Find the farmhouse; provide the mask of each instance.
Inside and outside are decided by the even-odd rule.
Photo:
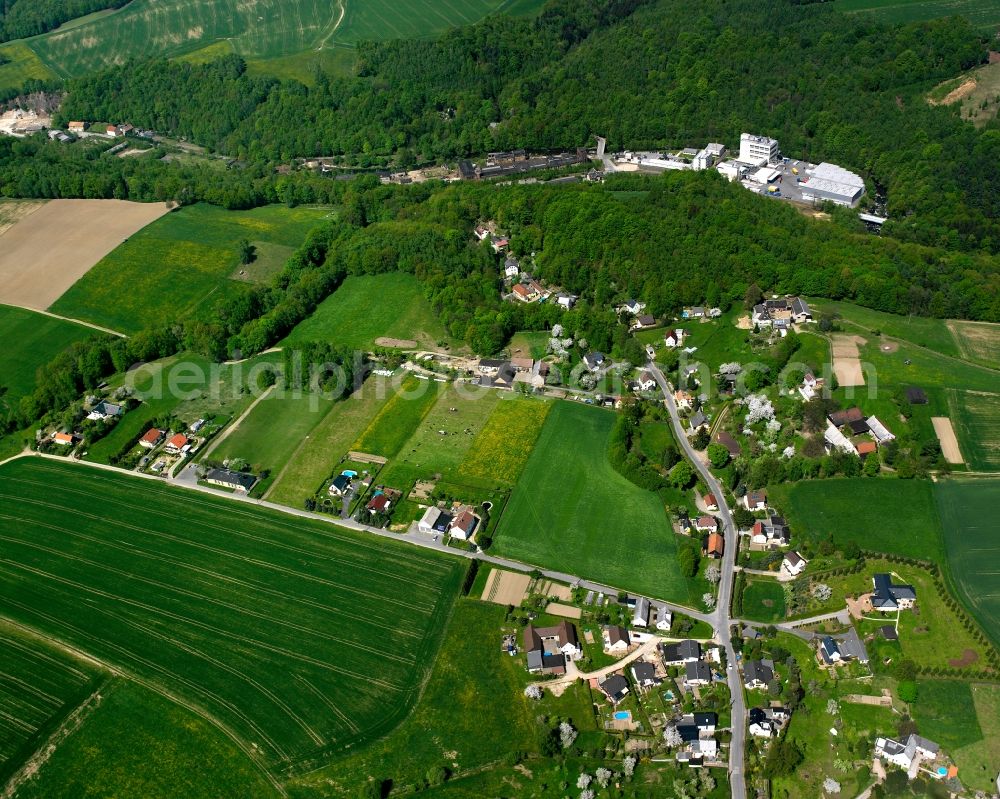
[[[868,430],[879,446],[890,441],[895,439],[895,437],[876,416],[872,415],[866,421]]]
[[[835,428],[842,428],[855,422],[864,421],[864,416],[862,411],[857,407],[853,407],[848,409],[836,411],[828,416],[829,421]]]
[[[609,652],[626,652],[630,644],[629,633],[624,627],[618,626],[608,626],[603,629],[602,634],[604,645],[604,649]]]
[[[342,496],[350,489],[350,479],[343,474],[340,474],[335,477],[328,489],[328,493],[332,496]]]
[[[422,532],[428,534],[439,534],[447,532],[448,528],[452,521],[452,516],[438,508],[433,506],[427,509],[418,523],[418,529]]]
[[[857,454],[857,451],[852,442],[832,422],[828,422],[828,425],[824,433],[824,439],[827,445],[827,449],[832,451],[834,449],[839,450],[848,454]]]
[[[510,364],[515,372],[530,372],[534,366],[534,362],[532,358],[519,357],[511,358]]]
[[[675,666],[699,660],[701,656],[701,647],[698,641],[687,639],[676,643],[660,643],[658,647],[664,666]]]
[[[784,557],[782,561],[781,568],[788,575],[794,577],[802,573],[808,562],[796,551],[790,551]]]
[[[245,492],[249,492],[253,486],[257,481],[257,477],[252,474],[233,471],[226,469],[212,469],[205,476],[206,481],[214,485],[218,485],[238,491]]]
[[[760,690],[766,688],[774,677],[774,663],[770,660],[764,659],[762,660],[751,660],[746,663],[744,669],[744,684],[747,690]]]
[[[496,373],[492,375],[488,374],[484,374],[479,380],[479,385],[486,387],[501,388],[510,388],[513,384],[515,380],[515,371],[509,362],[502,362]]]
[[[647,690],[661,684],[662,680],[656,676],[655,664],[639,661],[633,664],[631,668],[632,675],[636,685],[643,690]]]
[[[803,323],[812,319],[811,311],[805,301],[798,297],[791,298],[780,298],[770,299],[753,307],[751,320],[753,325],[763,327],[788,328],[792,322]]]
[[[468,507],[462,507],[454,518],[451,523],[450,532],[453,537],[468,541],[474,533],[480,520]]]
[[[616,705],[625,699],[629,692],[629,688],[627,680],[622,675],[611,675],[602,682],[598,682],[598,686],[612,704]]]
[[[765,510],[767,506],[767,499],[766,492],[762,489],[755,489],[749,491],[744,495],[743,500],[744,507],[748,510],[753,511]]]
[[[712,673],[708,664],[700,660],[685,663],[685,671],[684,684],[687,686],[704,686],[710,684],[712,680]]]
[[[158,445],[165,435],[164,431],[155,428],[151,428],[140,438],[139,443],[143,448],[152,449]]]
[[[707,537],[706,548],[706,555],[710,558],[719,558],[723,557],[724,551],[724,541],[723,536],[717,533],[712,533]]]
[[[478,371],[484,375],[496,375],[499,371],[507,362],[501,359],[481,359],[478,364]]]
[[[532,673],[557,674],[564,674],[566,659],[575,660],[581,656],[582,652],[574,626],[564,620],[554,627],[537,628],[530,624],[525,629],[523,635],[524,649],[527,655],[528,671]]]
[[[71,445],[75,442],[75,437],[72,433],[57,432],[52,435],[53,442],[61,446],[66,446]]]
[[[179,453],[189,448],[189,443],[187,437],[182,433],[177,433],[168,440],[165,446],[166,451],[173,454]]]
[[[912,608],[917,600],[914,586],[893,584],[891,575],[882,573],[873,576],[873,592],[870,599],[873,610],[887,612]]]

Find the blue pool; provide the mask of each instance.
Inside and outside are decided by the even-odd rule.
[[[614,714],[614,718],[617,720],[629,720],[631,717],[631,713],[628,711],[616,711]]]
[[[341,474],[346,477],[352,479],[358,476],[358,472],[353,470],[343,470]]]

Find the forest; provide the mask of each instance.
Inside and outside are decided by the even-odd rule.
[[[4,41],[38,35],[54,29],[66,22],[99,10],[120,8],[127,4],[130,0],[0,0],[0,41]]]
[[[591,0],[581,3],[554,0],[534,19],[495,17],[430,40],[371,43],[360,45],[353,77],[317,75],[312,87],[250,75],[235,55],[204,66],[161,61],[127,65],[69,83],[63,118],[121,119],[181,136],[254,163],[275,163],[310,155],[342,156],[347,164],[409,166],[520,146],[537,151],[586,145],[602,133],[612,148],[702,145],[708,141],[734,142],[746,130],[775,135],[785,153],[815,161],[829,160],[860,172],[887,194],[888,234],[911,241],[970,250],[1000,251],[1000,133],[996,120],[980,130],[960,120],[953,108],[927,105],[923,94],[938,82],[986,60],[988,43],[960,18],[895,27],[840,13],[827,3],[796,4],[786,0],[707,0],[694,12],[682,0]]]

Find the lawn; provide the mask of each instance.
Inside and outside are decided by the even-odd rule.
[[[0,567],[0,614],[87,653],[153,689],[192,707],[271,773],[325,764],[334,753],[384,736],[407,715],[430,668],[466,566],[457,560],[321,523],[288,516],[135,478],[62,462],[21,459],[0,467],[0,512],[6,519],[3,530],[4,557]]]
[[[741,617],[750,620],[764,622],[776,622],[785,619],[785,606],[784,587],[775,579],[763,577],[758,579],[752,578],[748,579],[741,598]]]
[[[0,670],[0,785],[8,779],[53,731],[66,716],[100,686],[104,676],[99,668],[50,645],[43,640],[8,625],[0,621],[0,645],[3,651],[3,664]]]
[[[360,389],[346,399],[336,403],[311,432],[273,484],[268,494],[268,500],[300,509],[305,500],[313,496],[326,478],[333,474],[335,467],[347,453],[360,434],[394,395],[390,392],[377,390],[378,378],[369,378]]]
[[[494,546],[496,553],[626,588],[658,598],[689,601],[688,581],[681,575],[676,562],[677,545],[662,504],[656,496],[635,486],[612,468],[606,457],[607,443],[616,415],[584,405],[561,401],[553,406],[498,526]]]
[[[59,745],[37,775],[18,789],[19,799],[78,799],[85,796],[120,797],[211,799],[222,796],[241,796],[259,799],[276,799],[281,795],[267,777],[225,734],[195,712],[135,683],[125,680],[116,680],[101,690],[102,700],[80,728]]]
[[[530,753],[538,752],[537,713],[552,713],[571,718],[578,730],[594,728],[588,688],[580,683],[557,700],[549,697],[534,706],[521,693],[529,678],[520,658],[510,658],[500,651],[499,643],[505,612],[503,607],[470,599],[458,599],[440,653],[422,697],[409,718],[390,735],[318,771],[303,776],[293,784],[295,795],[354,796],[369,777],[391,781],[394,788],[420,783],[432,768],[445,765],[458,778],[467,773],[499,763],[506,753],[519,750]]]
[[[372,349],[377,338],[384,337],[415,341],[421,346],[432,347],[447,337],[444,329],[426,298],[417,278],[407,273],[395,272],[377,275],[351,276],[331,295],[322,302],[311,315],[296,326],[280,346],[291,346],[304,341],[332,341],[338,344],[358,349]]]
[[[512,357],[530,357],[537,360],[542,358],[546,355],[551,334],[546,331],[521,331],[514,334],[509,342],[508,349]]]
[[[1000,759],[1000,686],[994,684],[972,683],[970,687],[978,725],[982,735],[980,740],[955,749],[950,752],[960,770],[960,777],[967,786],[990,793],[995,789],[996,769],[995,765]]]
[[[244,282],[231,279],[234,273],[238,275],[238,242],[242,239],[291,247],[298,247],[311,229],[321,224],[329,211],[306,207],[267,206],[246,211],[230,211],[204,203],[177,209],[142,229],[96,264],[51,306],[51,311],[129,333],[197,315],[199,310],[246,288]]]
[[[21,397],[32,393],[35,387],[35,376],[38,368],[48,363],[71,344],[103,333],[84,326],[54,318],[29,310],[0,304],[0,340],[7,341],[9,346],[0,351],[0,392],[5,388],[7,393],[0,393],[0,413],[7,407],[15,408]]]
[[[446,389],[442,383],[408,376],[392,395],[353,444],[351,450],[392,458],[396,456]]]
[[[840,478],[773,485],[768,488],[769,500],[788,520],[794,541],[798,535],[816,542],[829,537],[837,547],[852,540],[865,549],[936,561],[940,561],[944,554],[940,524],[933,497],[934,486],[930,481],[859,478]]]
[[[238,425],[210,454],[213,460],[239,458],[249,462],[256,474],[265,469],[274,474],[282,469],[303,442],[333,408],[336,403],[332,400],[313,393],[292,396],[279,392],[263,398]]]
[[[949,680],[939,681],[921,679],[918,683],[917,701],[911,705],[913,716],[922,734],[938,743],[948,752],[977,742],[982,739],[982,732],[979,726],[970,683]]]
[[[1000,595],[996,590],[997,573],[1000,568],[1000,526],[996,510],[1000,505],[1000,479],[982,479],[970,480],[950,479],[936,484],[934,494],[941,517],[950,575],[960,598],[995,643],[1000,647]]]
[[[645,421],[640,424],[640,448],[643,454],[654,463],[660,463],[664,452],[668,446],[674,445],[674,440],[670,425],[664,422]]]
[[[949,389],[947,392],[949,413],[957,437],[962,456],[971,469],[978,471],[1000,471],[1000,394]]]
[[[459,474],[466,478],[472,478],[512,485],[517,482],[533,450],[546,418],[552,407],[552,403],[536,399],[532,400],[502,395],[489,418],[472,443],[459,469]]]
[[[956,16],[962,16],[977,28],[994,34],[1000,22],[1000,9],[993,0],[836,0],[834,8],[849,13],[868,13],[879,21],[891,23],[907,23]]]

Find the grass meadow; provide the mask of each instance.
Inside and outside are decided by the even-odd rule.
[[[346,530],[164,486],[155,482],[59,462],[22,459],[0,467],[0,509],[4,558],[0,566],[0,614],[87,653],[160,693],[174,697],[224,734],[248,756],[274,773],[302,770],[324,763],[335,753],[382,736],[395,727],[413,706],[437,649],[466,567],[455,560]]]
[[[615,419],[615,414],[580,404],[561,402],[554,404],[498,526],[494,546],[496,553],[537,565],[554,568],[659,598],[689,601],[688,586],[676,563],[677,543],[659,498],[635,486],[612,468],[606,457],[607,442]]]
[[[422,346],[432,346],[447,337],[445,331],[423,293],[418,279],[410,274],[396,272],[377,275],[351,276],[310,315],[292,330],[280,346],[291,346],[304,341],[331,341],[337,344],[358,349],[369,349],[375,346],[375,339],[382,336],[415,341]]]
[[[963,391],[951,388],[947,393],[949,413],[959,444],[962,456],[973,471],[1000,471],[1000,394],[994,393]]]
[[[917,22],[953,16],[962,16],[978,29],[995,33],[1000,21],[1000,7],[992,0],[835,0],[834,7],[838,10],[849,13],[864,13],[869,14],[879,21],[891,23],[904,23]]]
[[[38,80],[47,81],[56,77],[55,72],[41,60],[35,51],[24,41],[14,41],[0,45],[0,89],[13,88],[21,88],[28,80]]]
[[[896,554],[939,562],[944,556],[940,523],[934,501],[934,486],[930,481],[859,478],[840,478],[773,485],[768,487],[769,502],[786,517],[791,527],[793,542],[800,536],[816,542],[830,537],[836,547],[851,541],[855,542],[863,549]]]
[[[54,318],[29,310],[0,304],[0,340],[17,345],[5,347],[0,353],[0,388],[5,389],[7,393],[0,395],[0,412],[5,404],[14,407],[21,397],[34,392],[36,370],[49,362],[73,342],[104,334],[84,326]]]
[[[221,796],[240,796],[258,799],[277,799],[282,795],[264,772],[216,727],[196,713],[154,691],[127,680],[115,680],[101,689],[101,701],[74,733],[60,744],[35,776],[18,788],[18,799],[78,799],[85,796],[120,797],[142,797],[146,799],[215,799]]]
[[[934,494],[941,518],[951,579],[960,598],[996,645],[1000,647],[1000,594],[996,592],[997,573],[1000,568],[1000,527],[996,511],[1000,503],[1000,478],[988,479],[949,479],[937,483],[934,488]]]
[[[319,225],[328,211],[306,207],[267,206],[246,211],[228,211],[205,203],[174,210],[138,232],[95,265],[50,307],[53,312],[99,324],[128,333],[190,317],[227,296],[245,289],[243,282],[230,279],[238,265],[237,243],[243,238],[296,248],[311,230]]]
[[[444,384],[408,375],[358,437],[350,449],[389,458],[394,458],[446,390]]]
[[[496,482],[512,485],[517,482],[530,456],[552,406],[551,402],[518,398],[497,393],[499,397],[488,419],[466,452],[458,472],[464,477]]]
[[[772,578],[749,578],[741,595],[741,606],[740,617],[750,620],[764,622],[777,622],[785,619],[785,599],[783,585]]]
[[[55,729],[68,713],[97,689],[104,678],[102,670],[94,664],[76,658],[36,637],[0,621],[0,646],[3,652],[3,664],[0,668],[0,785],[4,783]]]

